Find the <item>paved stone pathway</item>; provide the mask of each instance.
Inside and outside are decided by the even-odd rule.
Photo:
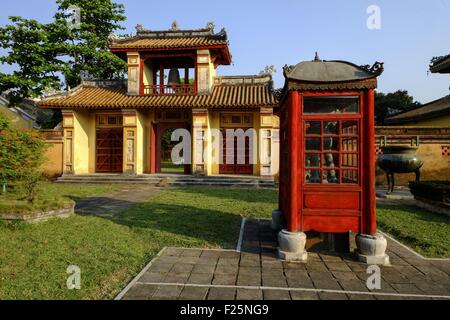
[[[381,268],[381,289],[369,291],[366,285],[367,277],[367,266],[356,261],[351,254],[338,254],[309,248],[308,263],[289,263],[281,261],[276,257],[277,238],[275,233],[270,229],[270,220],[247,219],[244,228],[241,251],[175,248],[165,248],[119,295],[116,299],[143,299],[156,300],[160,299],[219,300],[253,300],[341,299],[450,299],[450,260],[424,260],[395,241],[388,240],[388,252],[393,266]]]
[[[145,201],[158,194],[164,190],[164,188],[151,185],[139,184],[134,185],[130,184],[125,186],[119,190],[105,195],[90,197],[76,200],[75,212],[81,214],[91,214],[101,216],[110,217],[120,212],[128,207],[137,203]]]

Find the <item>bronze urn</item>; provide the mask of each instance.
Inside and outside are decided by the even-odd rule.
[[[378,157],[378,164],[381,169],[386,172],[387,179],[388,185],[388,193],[393,192],[395,183],[394,177],[394,173],[409,173],[414,172],[416,175],[416,181],[420,181],[420,169],[423,165],[423,160],[418,156],[416,154],[418,147],[406,146],[385,146],[381,147],[383,154]]]

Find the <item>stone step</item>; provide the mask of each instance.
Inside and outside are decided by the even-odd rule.
[[[133,184],[152,184],[156,185],[160,183],[164,183],[171,186],[231,186],[254,187],[265,187],[272,188],[276,186],[274,180],[269,178],[254,177],[254,176],[249,177],[213,176],[202,176],[180,175],[140,175],[136,176],[116,175],[64,175],[56,180],[59,183],[89,183],[93,184],[97,183],[102,184],[114,183]]]

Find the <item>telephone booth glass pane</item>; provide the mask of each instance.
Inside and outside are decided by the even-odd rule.
[[[359,184],[359,120],[337,120],[329,121],[325,120],[319,121],[304,121],[305,139],[304,146],[305,150],[304,163],[304,178],[306,184]]]
[[[351,96],[346,97],[305,97],[303,100],[303,112],[306,114],[350,114],[359,112],[359,97]]]

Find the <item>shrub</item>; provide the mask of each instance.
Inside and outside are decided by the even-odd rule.
[[[427,199],[445,204],[450,205],[450,181],[423,181],[417,182],[413,181],[409,183],[409,186],[412,194],[416,197]]]
[[[26,191],[27,201],[33,202],[37,188],[42,175],[39,169],[44,160],[44,154],[46,146],[45,142],[36,132],[14,129],[11,125],[8,120],[0,116],[0,183],[9,182],[21,182]]]

